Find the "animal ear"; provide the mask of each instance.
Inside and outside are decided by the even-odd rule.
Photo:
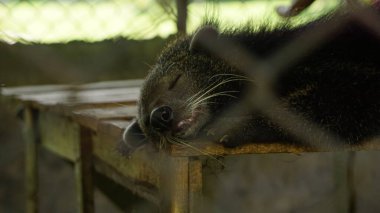
[[[122,141],[122,142],[119,147],[119,151],[124,155],[128,157],[130,157],[133,152],[140,148],[147,143],[146,137],[144,135],[139,125],[138,124],[137,120],[133,120],[125,130],[123,134]]]
[[[208,52],[207,48],[205,45],[208,41],[212,41],[217,39],[219,35],[219,32],[214,27],[210,26],[204,26],[196,31],[193,36],[191,40],[189,50],[192,52]]]

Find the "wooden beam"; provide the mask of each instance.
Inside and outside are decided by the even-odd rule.
[[[87,128],[80,127],[80,132],[79,137],[77,141],[75,141],[76,147],[76,158],[74,162],[75,175],[76,179],[77,195],[77,199],[79,207],[79,211],[77,212],[84,213],[94,213],[94,201],[93,192],[94,194],[93,185],[93,176],[92,172],[93,168],[92,163],[92,145],[91,134],[90,130],[86,129]]]
[[[197,157],[193,157],[195,158],[190,158],[189,163],[189,173],[188,171],[189,179],[189,212],[192,213],[202,212],[204,210],[203,208],[202,201],[203,203],[202,196],[203,198],[202,191],[203,184],[202,165],[202,161]]]
[[[122,173],[116,169],[111,165],[108,164],[101,159],[94,157],[94,165],[96,173],[101,174],[105,176],[117,184],[128,190],[133,194],[140,197],[145,199],[145,200],[149,201],[157,206],[159,205],[159,201],[158,190],[155,186],[143,180],[130,177]],[[124,204],[127,205],[129,204]]]
[[[104,194],[117,206],[122,210],[126,212],[140,211],[145,212],[158,212],[158,206],[151,202],[139,196],[135,193],[129,189],[131,184],[125,177],[118,175],[117,174],[115,178],[115,171],[112,169],[107,170],[107,174],[103,169],[101,172],[95,171],[94,178],[95,184],[98,189]],[[129,182],[126,187],[125,181]]]
[[[166,153],[162,153],[162,157],[166,160],[161,161],[160,191],[161,195],[161,199],[160,212],[171,213],[185,213],[189,212],[189,158],[185,157],[171,157],[166,155]]]
[[[34,213],[38,212],[38,155],[38,151],[39,133],[36,118],[37,120],[37,112],[27,107],[24,111],[24,118],[23,135],[26,146],[25,158],[26,162],[26,213]]]
[[[349,170],[349,152],[338,152],[334,154],[334,172],[335,178],[334,176],[335,184],[335,202],[332,202],[335,204],[335,208],[336,212],[349,212],[350,203],[349,205],[350,198],[350,194],[348,178],[347,173]]]
[[[77,159],[77,154],[75,151],[80,135],[79,130],[79,125],[71,121],[66,117],[50,112],[45,112],[39,114],[39,124],[41,135],[41,145],[51,151],[58,155],[67,159],[73,162]]]

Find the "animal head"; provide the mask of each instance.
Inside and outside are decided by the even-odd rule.
[[[154,142],[158,147],[162,147],[166,143],[178,143],[182,144],[189,140],[195,139],[204,132],[204,129],[224,107],[239,95],[239,89],[246,78],[237,74],[235,69],[216,56],[213,56],[207,48],[204,48],[203,42],[212,39],[218,39],[219,33],[212,27],[203,27],[193,35],[179,38],[169,45],[162,53],[158,59],[157,64],[152,68],[143,85],[141,91],[141,96],[138,102],[138,114],[137,119],[130,124],[124,132],[123,139],[128,149],[132,151],[149,141]]]

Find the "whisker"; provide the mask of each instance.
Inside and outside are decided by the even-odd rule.
[[[154,65],[152,65],[146,62],[142,62],[150,69],[153,69],[154,67]]]
[[[198,152],[211,158],[215,160],[221,165],[224,167],[225,166],[224,163],[209,153],[201,150],[185,142],[180,140],[181,139],[170,137],[170,141],[174,142],[174,144],[176,144],[188,147]]]
[[[217,84],[217,82],[213,82],[213,83],[202,89],[198,92],[192,96],[188,99],[187,99],[185,103],[191,102],[190,101],[198,96],[198,95],[203,93],[203,92],[216,84]]]
[[[246,79],[248,79],[248,77],[246,76],[236,74],[228,73],[219,73],[221,74],[216,74],[211,77],[210,79],[220,76],[232,76],[241,78]]]
[[[223,84],[225,83],[223,82],[227,80],[231,80],[234,78],[230,78],[226,79],[222,79],[222,81],[221,82],[215,81],[211,83],[211,84],[206,87],[202,89],[198,92],[195,94],[190,98],[187,100],[189,101],[201,93],[202,93],[206,90],[207,90],[211,87],[215,87],[213,86],[217,87]],[[211,80],[214,76],[215,78],[215,75],[210,78]],[[220,84],[220,85],[216,85],[216,84]],[[241,79],[244,80],[246,79]],[[211,91],[213,90],[212,88]]]
[[[236,78],[226,78],[228,79],[224,79],[220,82],[216,81],[212,83],[206,87],[202,89],[198,92],[186,100],[185,103],[188,104],[195,98],[197,98],[197,99],[208,93],[212,91],[218,87],[226,83],[233,81],[239,81],[237,80],[247,81],[247,78],[240,78],[242,79]],[[203,94],[201,96],[197,97],[199,94]],[[217,75],[215,75],[210,78],[211,79]],[[232,73],[231,75],[233,75]],[[210,88],[211,87],[213,88]]]
[[[165,72],[167,72],[174,64],[175,66],[175,62],[174,62],[168,66],[164,71]]]
[[[204,93],[202,95],[195,99],[195,103],[197,101],[217,88],[222,85],[230,82],[242,80],[243,79],[234,79],[228,78],[230,79],[226,79],[213,86],[213,87],[209,89]]]
[[[204,97],[204,98],[194,103],[195,107],[199,106],[198,104],[202,103],[204,101],[214,97],[220,96],[224,96],[233,98],[237,98],[237,97],[227,93],[232,92],[240,92],[238,91],[226,91],[224,92],[216,93],[209,96]]]
[[[160,150],[164,148],[164,143],[165,143],[164,139],[166,139],[164,137],[160,137],[159,148]]]
[[[225,79],[221,79],[220,81],[215,81],[210,84],[186,100],[183,104],[185,108],[186,109],[190,111],[194,110],[206,101],[214,97],[220,96],[224,96],[233,98],[237,98],[237,97],[228,93],[236,93],[240,91],[223,91],[213,94],[209,95],[211,93],[219,87],[223,85],[231,82],[240,81],[252,81],[245,76],[241,76],[236,74],[215,74],[217,75],[213,75],[210,79],[214,78],[218,76],[229,76]]]

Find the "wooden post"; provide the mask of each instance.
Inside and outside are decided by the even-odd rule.
[[[336,212],[349,212],[350,191],[348,189],[348,176],[347,178],[348,165],[349,153],[345,152],[338,152],[334,153],[334,158],[335,170],[334,168],[335,178],[334,176],[335,182],[336,191],[335,198],[335,202]]]
[[[348,185],[347,185],[349,197],[349,203],[348,212],[351,213],[355,213],[356,211],[356,193],[354,175],[355,177],[354,172],[355,165],[356,153],[354,152],[349,152],[348,160],[347,164],[347,179]]]
[[[26,162],[25,167],[26,165],[26,213],[38,213],[38,148],[39,134],[37,120],[37,112],[27,107],[24,111],[24,117],[23,115],[24,120],[23,133],[24,140],[26,144],[25,158]]]
[[[76,158],[74,163],[75,171],[78,205],[79,203],[79,211],[77,212],[84,213],[90,213],[94,212],[94,202],[93,193],[94,195],[93,186],[93,179],[92,168],[93,170],[92,161],[92,148],[91,131],[83,127],[78,127],[79,131],[78,140],[75,144],[77,145],[76,150]]]
[[[202,172],[202,161],[198,158],[191,158],[189,162],[189,173],[188,171],[189,177],[189,212],[192,213],[203,212],[202,197],[202,184],[203,186],[202,177],[203,179]]]
[[[167,156],[165,160],[160,162],[166,164],[161,166],[161,177],[160,181],[161,193],[161,199],[160,212],[167,213],[185,213],[189,212],[189,163],[189,157],[171,157]]]
[[[186,33],[187,25],[187,12],[188,0],[176,0],[177,12],[177,29],[178,33],[182,33],[184,34]]]

